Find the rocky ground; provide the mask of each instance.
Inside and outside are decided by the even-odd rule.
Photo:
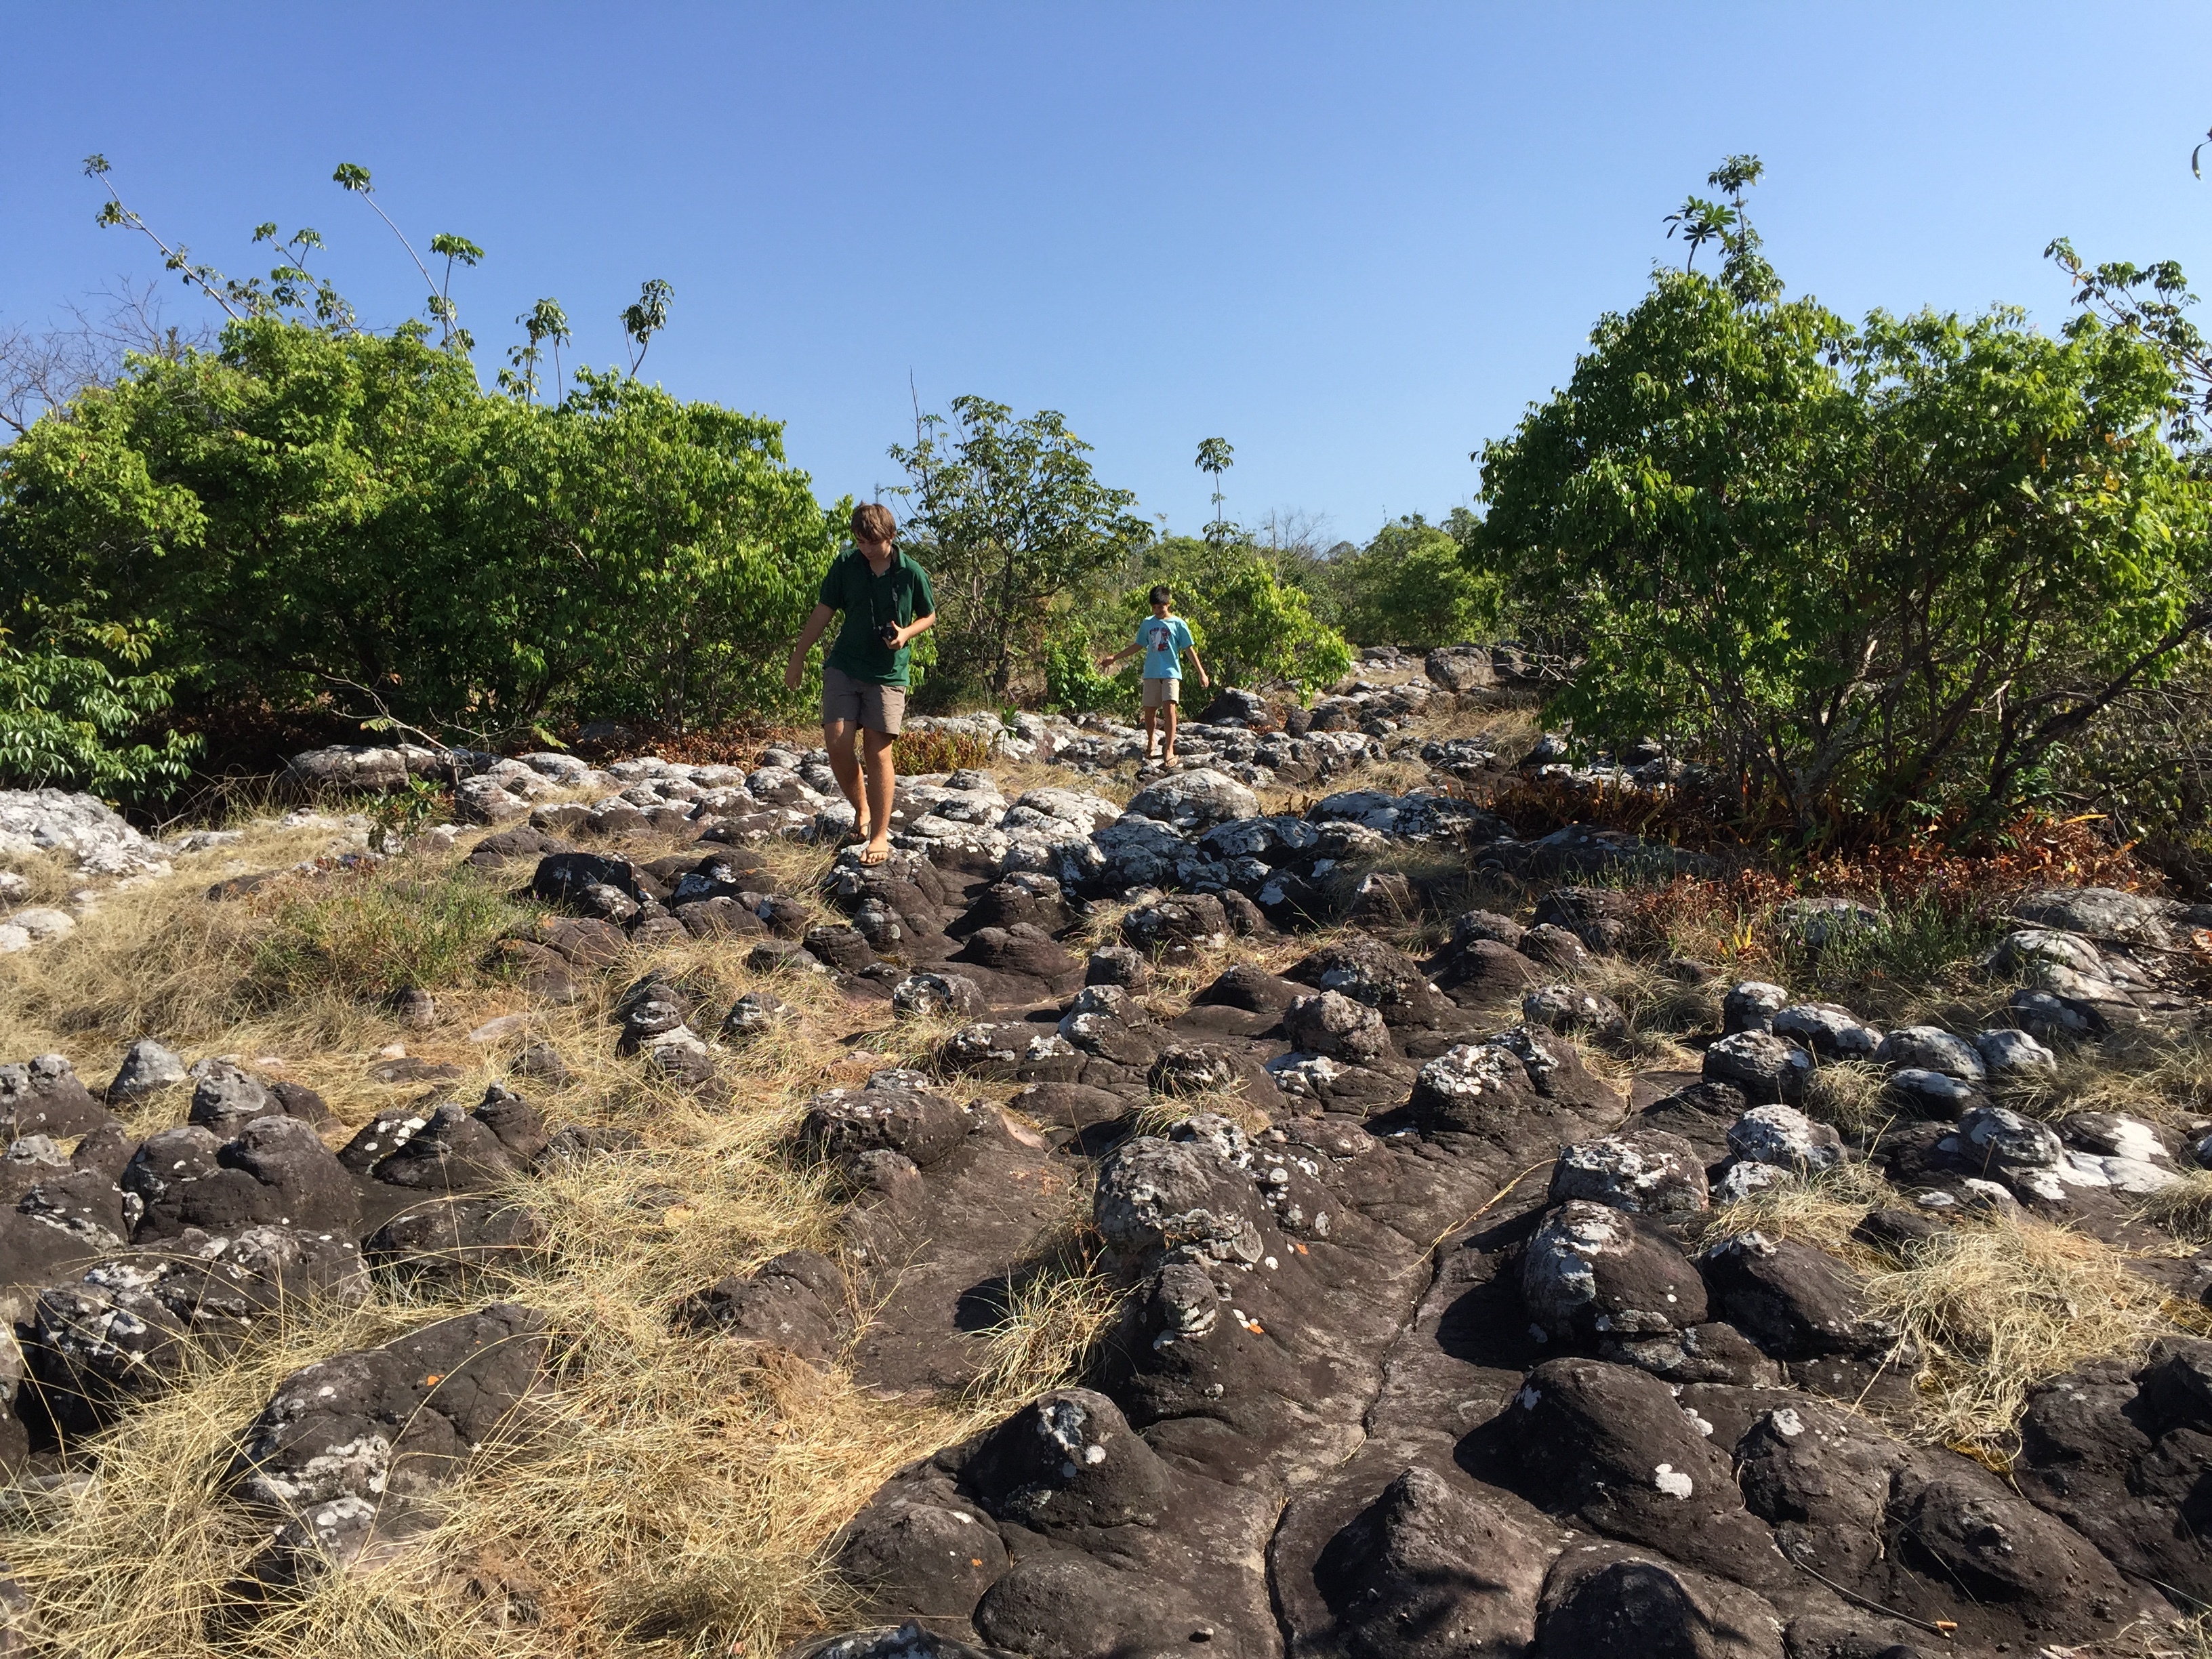
[[[1713,859],[1584,823],[1518,836],[1488,795],[1516,776],[1663,790],[1681,769],[1656,753],[1577,771],[1498,700],[1522,670],[1508,655],[1382,656],[1312,711],[1224,693],[1164,773],[1113,723],[945,721],[991,763],[902,782],[893,861],[860,866],[819,753],[769,747],[751,768],[462,757],[450,827],[325,808],[152,842],[76,799],[0,800],[0,850],[17,866],[0,926],[4,1268],[18,1340],[0,1431],[14,1642],[72,1652],[817,1652],[1395,1656],[2202,1653],[2191,1617],[2212,1600],[2212,1075],[2202,1000],[2212,912],[2110,886],[2018,884],[1944,925],[1839,890],[1744,909]],[[456,768],[452,756],[366,749],[301,757],[301,781],[369,793]]]

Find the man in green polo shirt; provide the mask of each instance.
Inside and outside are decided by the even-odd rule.
[[[854,806],[861,864],[881,865],[889,856],[890,819],[895,786],[891,746],[902,724],[911,641],[935,624],[933,596],[927,572],[896,547],[896,524],[891,511],[877,502],[857,506],[851,517],[853,546],[841,552],[822,580],[817,602],[792,651],[785,676],[788,689],[802,684],[807,655],[839,611],[845,620],[824,660],[821,718],[830,765],[842,792]]]

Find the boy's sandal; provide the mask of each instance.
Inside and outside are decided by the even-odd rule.
[[[878,866],[887,862],[890,855],[890,848],[878,849],[864,845],[856,854],[856,862],[865,867]]]

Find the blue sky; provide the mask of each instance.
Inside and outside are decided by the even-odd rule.
[[[488,383],[534,298],[558,296],[593,362],[618,356],[617,313],[647,276],[674,283],[672,323],[645,367],[673,391],[774,415],[824,497],[896,481],[884,447],[910,434],[909,374],[926,407],[964,392],[1064,412],[1106,477],[1184,531],[1209,516],[1195,445],[1217,434],[1236,445],[1227,510],[1249,524],[1271,509],[1326,514],[1336,534],[1364,538],[1389,514],[1447,511],[1476,488],[1468,453],[1562,380],[1597,314],[1633,302],[1666,244],[1661,220],[1726,152],[1756,151],[1768,165],[1753,212],[1786,283],[1845,312],[2016,302],[2055,325],[2066,289],[2039,254],[2061,233],[2092,258],[2179,258],[2212,284],[2212,183],[2191,180],[2187,152],[2212,121],[2212,7],[2002,5],[789,4],[64,5],[0,3],[11,69],[0,124],[0,322],[39,322],[62,300],[158,265],[148,246],[92,223],[99,197],[77,163],[104,151],[132,205],[173,239],[234,272],[258,268],[246,236],[263,218],[323,232],[331,270],[369,321],[388,325],[420,304],[419,282],[380,223],[328,180],[341,160],[368,166],[386,209],[416,237],[460,230],[490,253],[456,289]]]

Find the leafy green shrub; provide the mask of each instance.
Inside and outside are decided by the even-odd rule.
[[[902,531],[910,552],[930,573],[941,619],[933,633],[938,653],[933,702],[943,704],[987,695],[995,702],[1007,700],[1018,678],[1033,684],[1072,592],[1121,562],[1151,538],[1151,526],[1132,513],[1134,494],[1099,483],[1087,458],[1090,449],[1054,410],[1043,410],[1017,422],[1008,407],[976,396],[954,398],[951,417],[924,416],[914,446],[892,446],[889,453],[908,471],[910,519]]]
[[[1802,995],[1813,993],[1866,1007],[1937,986],[1950,974],[1984,954],[2008,929],[2000,907],[1991,904],[1960,906],[1932,894],[1898,896],[1882,908],[1880,922],[1870,927],[1832,928],[1823,938],[1818,929],[1771,924],[1781,980]]]
[[[537,912],[509,897],[500,884],[462,866],[421,880],[393,880],[374,872],[319,877],[282,902],[272,927],[256,946],[249,982],[257,1000],[273,1007],[302,996],[331,993],[362,1000],[376,1000],[409,986],[434,989],[474,983],[479,963],[495,940],[527,923]]]
[[[1081,633],[1068,633],[1054,639],[1046,648],[1044,662],[1044,703],[1047,710],[1077,714],[1107,709],[1126,702],[1128,693],[1119,679],[1099,672],[1093,647]]]
[[[1978,827],[2051,791],[2054,766],[2117,698],[2159,684],[2212,617],[2212,516],[2204,489],[2163,441],[2161,428],[2180,399],[2173,368],[2143,339],[2084,315],[2052,339],[2003,308],[1982,316],[1872,314],[1856,329],[1809,300],[1782,301],[1739,204],[1718,234],[1729,255],[1720,276],[1665,270],[1632,312],[1601,318],[1569,385],[1481,454],[1487,514],[1478,544],[1518,604],[1558,624],[1584,659],[1551,709],[1593,740],[1667,736],[1719,763],[1746,802],[1778,804],[1804,830],[1851,811],[1910,823],[1965,805]]]
[[[1384,526],[1364,549],[1314,566],[1307,578],[1327,596],[1321,607],[1348,639],[1364,644],[1393,644],[1419,648],[1488,639],[1496,632],[1502,588],[1495,574],[1472,567],[1459,538],[1415,514]]]
[[[156,632],[149,668],[201,700],[298,708],[329,696],[345,708],[380,699],[401,718],[428,728],[497,737],[567,712],[650,718],[678,729],[782,701],[780,647],[797,628],[833,548],[830,520],[815,501],[806,474],[787,465],[776,422],[672,397],[626,376],[580,374],[572,395],[552,409],[483,392],[465,356],[428,345],[418,324],[386,337],[259,314],[227,326],[219,352],[136,360],[119,385],[84,393],[0,453],[0,586],[52,605],[91,591],[111,595],[115,615],[149,617]]]
[[[198,740],[173,732],[161,733],[159,744],[137,739],[168,706],[172,683],[166,675],[118,673],[103,657],[131,667],[143,664],[153,643],[147,630],[84,622],[71,614],[47,612],[21,646],[0,627],[0,785],[25,787],[63,787],[120,799],[165,793],[186,776]]]

